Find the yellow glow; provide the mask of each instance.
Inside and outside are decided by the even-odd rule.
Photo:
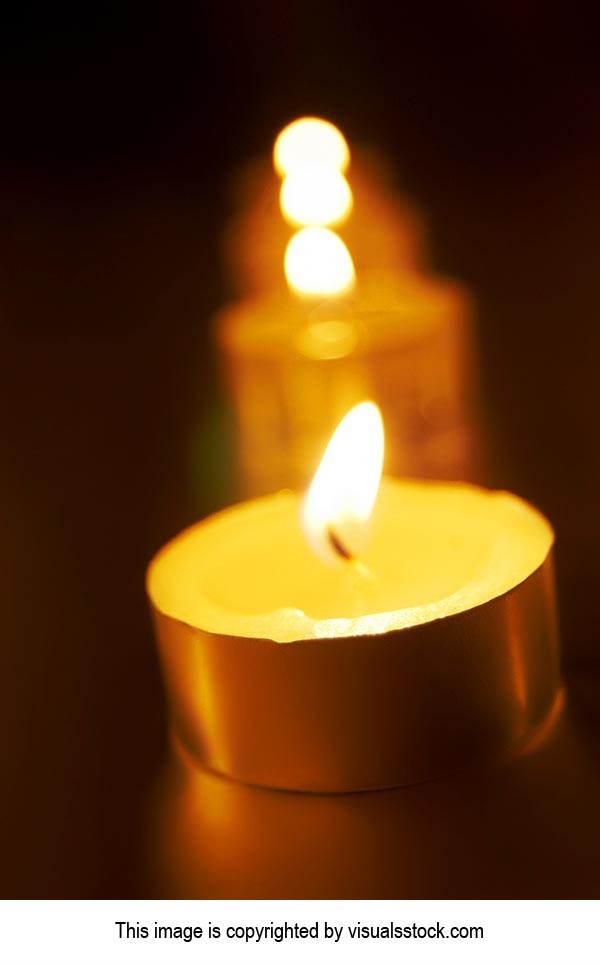
[[[303,506],[302,521],[308,541],[317,554],[329,561],[342,561],[346,555],[355,560],[365,548],[368,541],[370,521],[380,484],[384,450],[384,431],[380,411],[373,402],[367,401],[356,405],[339,423],[329,443],[309,489]]]
[[[338,223],[347,218],[352,208],[353,199],[349,184],[341,172],[323,165],[312,165],[293,170],[286,177],[281,187],[280,200],[281,209],[287,220],[298,225],[319,225],[324,226]]]
[[[339,129],[329,122],[316,117],[303,117],[291,123],[281,131],[274,144],[273,159],[276,170],[283,177],[293,170],[310,165],[322,165],[334,170],[345,171],[349,165],[350,155],[348,144]]]
[[[359,341],[359,333],[357,327],[345,320],[332,318],[327,320],[309,322],[296,332],[295,341],[297,349],[306,357],[318,360],[327,360],[345,358],[355,350]]]
[[[320,227],[311,227],[303,229],[295,234],[288,244],[285,255],[285,275],[290,287],[302,295],[335,295],[347,291],[354,284],[355,274],[352,259],[343,241],[331,230]]]

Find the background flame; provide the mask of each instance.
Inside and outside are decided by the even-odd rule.
[[[310,295],[336,295],[347,291],[353,286],[355,279],[354,266],[350,254],[343,241],[331,230],[320,227],[308,227],[294,234],[287,246],[284,264],[286,278],[290,287],[301,294]]]
[[[298,225],[319,225],[324,226],[342,222],[350,214],[353,204],[352,192],[346,179],[340,171],[323,165],[311,165],[291,171],[283,182],[280,194],[280,204],[282,212],[288,221]]]
[[[315,117],[303,117],[292,122],[281,131],[275,142],[273,153],[273,162],[278,173],[283,177],[293,170],[310,165],[319,165],[342,172],[348,168],[350,161],[350,153],[348,145],[340,130],[329,122]]]

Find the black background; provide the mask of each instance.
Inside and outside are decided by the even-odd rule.
[[[167,536],[228,498],[227,449],[206,321],[224,298],[218,238],[229,205],[228,185],[234,170],[248,157],[265,153],[279,127],[299,113],[318,113],[338,122],[351,141],[371,141],[394,160],[400,185],[428,209],[436,268],[462,279],[477,293],[485,391],[497,469],[494,481],[534,501],[555,522],[566,672],[590,674],[597,663],[600,460],[597,447],[599,326],[600,96],[596,33],[576,5],[507,1],[415,5],[305,0],[302,4],[179,4],[66,9],[19,4],[2,23],[0,81],[0,325],[3,373],[1,480],[2,641],[0,651],[0,729],[3,745],[0,825],[2,832],[1,894],[8,897],[144,897],[134,857],[147,789],[165,750],[163,698],[143,589],[144,565]]]

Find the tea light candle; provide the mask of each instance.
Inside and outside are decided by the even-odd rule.
[[[328,245],[329,254],[340,254],[342,263],[329,265],[332,278],[341,280],[342,293],[317,296],[298,292],[301,281],[322,282],[328,267],[322,256],[317,279],[307,256],[294,278],[296,289],[286,294],[240,301],[225,308],[216,319],[215,330],[226,387],[234,418],[236,469],[240,497],[263,495],[282,487],[305,488],[332,431],[347,411],[366,397],[375,399],[382,410],[387,430],[387,467],[390,474],[420,478],[480,480],[484,474],[479,425],[479,389],[470,298],[463,288],[449,280],[412,274],[394,275],[384,272],[363,273],[354,283],[348,272],[348,254]]]
[[[304,488],[329,436],[342,415],[366,396],[376,399],[384,414],[389,437],[388,466],[392,474],[417,477],[482,480],[485,460],[479,434],[478,389],[470,299],[461,285],[408,269],[409,258],[387,258],[364,225],[385,226],[390,216],[370,200],[364,207],[364,184],[353,208],[353,192],[346,177],[351,156],[346,141],[336,127],[318,118],[304,118],[286,127],[274,147],[274,165],[283,179],[277,220],[284,232],[276,275],[287,280],[287,292],[273,279],[268,292],[244,299],[225,308],[216,318],[215,333],[234,419],[236,470],[240,497],[261,495],[281,487]],[[269,248],[258,230],[247,245],[259,259]],[[290,224],[298,229],[290,238]]]
[[[156,626],[176,744],[197,763],[248,783],[306,791],[345,791],[395,786],[429,779],[463,763],[524,739],[549,713],[559,693],[556,622],[551,559],[553,532],[545,517],[514,495],[490,492],[470,485],[385,480],[376,501],[383,445],[379,417],[371,402],[355,408],[337,429],[305,501],[288,491],[230,508],[190,528],[162,549],[149,567],[147,584]]]

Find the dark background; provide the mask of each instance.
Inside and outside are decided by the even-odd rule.
[[[2,756],[0,893],[5,897],[144,897],[134,861],[148,786],[165,751],[164,705],[143,588],[145,563],[167,537],[228,498],[227,450],[206,321],[224,297],[218,246],[232,172],[250,156],[264,154],[280,126],[299,113],[319,113],[338,122],[351,141],[370,141],[395,161],[400,186],[428,209],[436,268],[465,280],[478,296],[482,359],[498,484],[515,490],[541,507],[555,523],[566,674],[587,677],[598,663],[598,400],[598,267],[600,210],[600,87],[596,34],[576,5],[529,2],[397,3],[392,14],[379,2],[306,1],[301,4],[180,4],[67,9],[19,5],[2,19],[0,75],[0,328],[3,363],[1,482],[2,641],[0,648],[0,725]]]

